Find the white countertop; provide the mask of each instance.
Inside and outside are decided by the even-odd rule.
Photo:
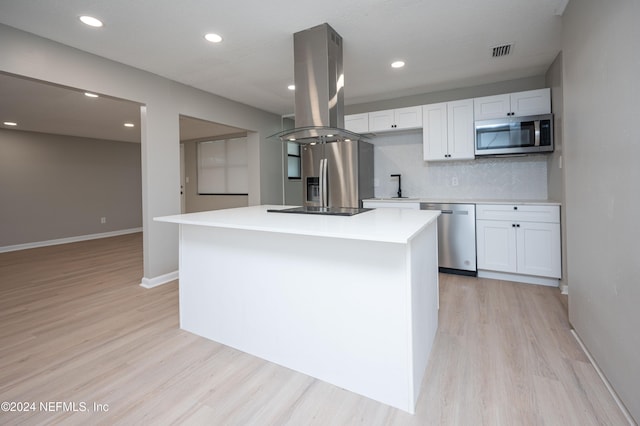
[[[289,208],[294,206],[261,205],[257,206],[218,210],[153,218],[155,221],[192,225],[303,235],[396,243],[407,243],[417,234],[434,221],[440,213],[438,211],[393,209],[376,209],[352,216],[336,216],[266,212],[267,209]]]
[[[396,203],[400,202],[403,203],[418,203],[422,202],[427,203],[446,203],[469,204],[505,204],[509,205],[513,204],[524,205],[551,205],[560,206],[562,203],[552,200],[514,200],[492,199],[457,199],[435,198],[409,197],[407,198],[376,198],[366,199],[362,201],[368,201]]]

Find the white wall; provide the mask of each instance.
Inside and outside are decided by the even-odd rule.
[[[264,138],[280,130],[280,117],[213,95],[185,86],[146,72],[65,46],[0,24],[0,71],[14,74],[134,101],[144,105],[141,118],[142,152],[142,191],[144,263],[144,283],[151,284],[164,279],[178,269],[178,234],[176,226],[154,222],[153,217],[180,213],[179,147],[179,114],[250,130],[249,144],[250,189],[249,204],[281,202],[282,196],[280,149],[275,143]]]
[[[454,199],[468,199],[543,200],[547,198],[547,167],[545,154],[514,158],[487,158],[463,161],[425,162],[423,158],[422,131],[381,134],[368,141],[374,145],[374,173],[378,185],[375,189],[375,197],[389,197],[396,196],[398,183],[396,178],[390,178],[391,174],[402,173],[402,196],[433,198],[445,200]],[[458,185],[453,184],[454,177],[458,181]]]
[[[563,16],[564,151],[569,279],[569,315],[571,323],[635,419],[640,422],[640,167],[640,131],[637,123],[640,118],[640,24],[640,2],[636,0],[575,0],[570,2]]]

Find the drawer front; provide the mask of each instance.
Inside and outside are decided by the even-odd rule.
[[[559,206],[546,205],[500,204],[476,204],[476,216],[478,220],[495,220],[514,221],[535,222],[556,223],[560,223],[560,210]]]
[[[369,201],[363,200],[363,208],[394,208],[409,209],[420,210],[420,202],[403,202],[381,201]]]

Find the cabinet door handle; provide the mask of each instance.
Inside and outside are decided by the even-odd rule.
[[[513,209],[516,210],[519,208],[516,206],[514,206]]]
[[[516,225],[517,224],[512,224],[512,228],[513,226],[515,229]]]

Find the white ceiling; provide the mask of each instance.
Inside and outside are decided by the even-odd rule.
[[[13,121],[20,125],[14,129],[37,132],[131,142],[140,142],[140,105],[133,102],[102,96],[98,98],[89,98],[81,91],[71,88],[47,84],[41,82],[0,73],[0,122]],[[133,123],[135,127],[131,128],[124,127],[125,122]],[[1,124],[2,128],[11,128]]]
[[[0,73],[0,128],[118,141],[140,143],[140,104],[130,101],[101,95],[97,98],[89,98],[79,89],[59,86],[13,75]],[[184,116],[180,116],[180,141],[243,133],[242,129]],[[18,127],[14,127],[3,125],[4,120],[19,123]],[[133,128],[124,127],[125,122],[134,124]]]
[[[148,71],[185,84],[277,114],[293,113],[293,93],[286,89],[293,81],[293,33],[327,21],[344,39],[345,105],[540,75],[544,73],[560,50],[561,12],[567,0],[322,0],[249,0],[229,1],[185,0],[73,0],[43,2],[39,0],[3,0],[0,4],[0,22],[79,49]],[[504,43],[514,43],[511,55],[501,58],[491,58],[491,47]],[[87,27],[76,18],[87,13],[104,21],[104,27],[98,29]],[[225,40],[219,44],[207,43],[202,36],[209,32],[220,33]],[[390,69],[390,62],[401,58],[408,64],[401,70]]]

